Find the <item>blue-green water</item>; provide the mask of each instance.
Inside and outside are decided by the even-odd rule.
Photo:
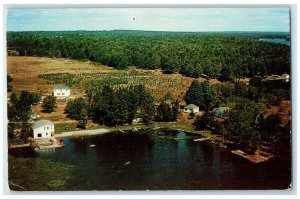
[[[262,38],[260,39],[259,40],[259,41],[273,43],[284,44],[290,46],[290,40],[283,39],[277,38]]]
[[[45,152],[38,152],[28,149],[10,151],[15,158],[26,156],[35,159],[45,159],[74,166],[71,177],[65,184],[64,190],[193,190],[246,189],[287,189],[291,181],[291,174],[289,162],[277,161],[269,161],[264,163],[254,164],[247,161],[225,150],[223,150],[208,142],[195,142],[192,140],[198,136],[178,131],[161,131],[151,132],[147,132],[131,133],[110,133],[98,136],[75,139],[69,138],[64,139],[65,147]]]

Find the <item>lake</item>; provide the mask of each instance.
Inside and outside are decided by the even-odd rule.
[[[258,41],[273,43],[284,44],[290,46],[290,41],[285,39],[275,38],[260,38]]]
[[[28,190],[217,190],[236,189],[240,190],[255,189],[287,189],[291,181],[291,166],[290,161],[273,160],[262,163],[254,164],[244,159],[216,146],[208,141],[200,142],[192,141],[200,136],[179,131],[171,130],[151,130],[134,133],[127,133],[115,132],[91,137],[73,138],[64,138],[65,147],[46,151],[36,151],[29,148],[10,151],[10,156],[13,161],[23,160],[10,167],[9,180],[16,184],[20,184]],[[38,161],[49,161],[47,171],[51,173],[51,169],[58,169],[51,174],[44,174],[39,170],[37,165]],[[66,168],[71,168],[68,172],[68,177],[64,177]],[[69,165],[56,168],[56,164]],[[53,180],[47,184],[43,185],[47,179]],[[56,178],[64,178],[63,182]]]

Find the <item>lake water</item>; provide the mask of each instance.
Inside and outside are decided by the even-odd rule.
[[[285,40],[287,39],[273,38],[260,38],[259,41],[268,42],[273,43],[284,44],[290,46],[290,41]]]
[[[194,142],[193,139],[200,137],[197,135],[187,134],[181,131],[160,130],[155,132],[125,133],[110,133],[97,136],[74,139],[70,138],[64,138],[65,147],[46,152],[37,152],[33,150],[25,149],[12,151],[10,152],[15,158],[22,157],[49,159],[55,162],[64,163],[75,166],[71,177],[67,182],[64,189],[67,190],[213,190],[236,189],[287,189],[291,181],[290,161],[269,161],[264,163],[254,164],[208,142]]]

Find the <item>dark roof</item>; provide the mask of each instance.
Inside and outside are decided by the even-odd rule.
[[[40,120],[36,121],[32,126],[31,125],[32,129],[36,129],[43,126],[50,125],[54,125],[51,121],[47,120]]]

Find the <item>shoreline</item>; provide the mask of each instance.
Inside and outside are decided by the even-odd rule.
[[[61,137],[72,137],[83,136],[87,136],[98,135],[107,133],[111,132],[113,132],[109,130],[104,128],[98,128],[100,129],[95,129],[81,130],[75,131],[63,132],[59,134],[55,134],[52,136],[56,138]]]
[[[217,135],[211,134],[211,132],[207,130],[208,131],[200,131],[190,128],[193,126],[187,126],[177,125],[174,123],[155,123],[151,125],[128,125],[124,126],[110,127],[94,129],[90,129],[73,131],[63,132],[58,134],[54,134],[53,137],[56,138],[72,137],[73,138],[88,136],[102,135],[103,134],[117,132],[131,131],[134,133],[140,130],[163,129],[168,129],[180,131],[187,133],[198,135],[202,137],[201,139],[205,139],[205,141],[208,141],[213,144],[220,148],[226,149],[233,154],[234,154],[253,163],[257,163],[269,160],[272,156],[262,156],[258,154],[247,155],[243,153],[236,153],[235,151],[241,151],[237,149],[231,151],[228,147],[223,141],[222,138]],[[31,145],[28,143],[20,145],[16,145],[10,144],[8,148],[17,148],[29,145]]]

